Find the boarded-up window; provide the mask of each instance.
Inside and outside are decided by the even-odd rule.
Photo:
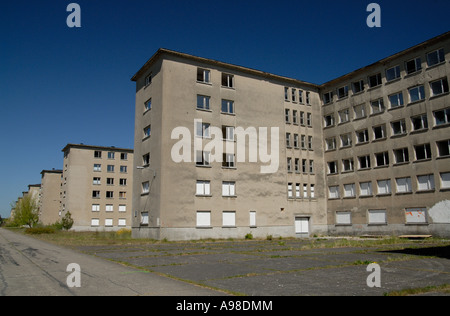
[[[368,223],[371,224],[387,224],[386,214],[386,210],[369,210]]]
[[[210,227],[211,223],[210,220],[210,216],[211,212],[209,211],[198,211],[197,214],[196,226],[199,227]]]
[[[427,212],[426,208],[407,208],[405,213],[406,219],[406,223],[411,224],[418,223],[416,224],[423,223],[427,223],[427,219],[426,212]]]

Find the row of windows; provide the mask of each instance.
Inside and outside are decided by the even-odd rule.
[[[299,111],[295,110],[292,110],[292,124],[297,125],[312,127],[312,113],[300,111],[300,115],[297,115]],[[285,109],[285,123],[287,124],[291,124],[291,110],[289,109]]]
[[[404,210],[405,224],[428,224],[428,218],[427,209],[423,207],[414,207],[412,208],[405,208]],[[387,211],[384,209],[371,209],[367,211],[366,220],[368,225],[388,225],[387,215]],[[348,226],[352,225],[352,211],[339,211],[335,213],[335,220],[336,226]]]
[[[107,152],[107,159],[112,160],[114,160],[116,156],[116,152]],[[102,151],[94,151],[94,158],[102,158]],[[120,160],[128,160],[128,153],[120,153]]]
[[[212,111],[211,106],[210,96],[202,95],[197,95],[197,102],[196,109],[199,110]],[[235,103],[233,100],[223,99],[221,101],[221,113],[226,114],[235,114]]]
[[[208,228],[212,227],[211,224],[211,211],[196,211],[196,228]],[[222,227],[236,227],[236,211],[232,210],[228,211],[222,211]],[[256,227],[256,211],[249,211],[249,227]]]
[[[323,95],[323,105],[331,104],[334,100],[335,93],[338,101],[339,100],[349,97],[349,85],[344,85],[344,86],[337,88],[336,91],[329,91]],[[445,56],[444,49],[439,49],[426,54],[426,61],[429,68],[445,62]],[[405,62],[404,65],[405,76],[419,73],[422,69],[422,61],[421,57],[417,57]],[[396,66],[386,69],[385,74],[386,83],[401,79],[401,69],[400,65],[396,65]],[[367,81],[367,85],[369,89],[383,85],[382,74],[381,72],[368,76]],[[365,89],[365,83],[363,79],[351,83],[351,88],[354,94],[362,93]],[[409,100],[414,103],[413,99],[420,96],[415,91],[414,97]],[[432,86],[433,94],[435,96],[434,89]],[[448,86],[447,91],[448,93]]]
[[[203,167],[210,167],[211,165],[211,152],[209,151],[196,151],[196,156],[195,158],[196,166]],[[235,154],[223,153],[222,163],[222,167],[227,168],[236,168],[236,156]]]
[[[100,164],[94,164],[93,169],[94,172],[101,172],[102,170],[102,165]],[[116,172],[115,171],[115,166],[113,165],[107,165],[107,172],[112,173]],[[127,173],[127,166],[120,166],[120,173]]]
[[[208,84],[212,84],[211,77],[211,72],[209,69],[199,68],[197,70],[197,82],[200,83]],[[234,75],[227,73],[222,72],[221,75],[221,86],[227,88],[235,88]]]
[[[390,165],[390,155],[388,150],[383,152],[375,153],[373,156],[369,155],[365,155],[357,157],[357,166],[358,170],[365,170],[374,167],[386,167]],[[339,173],[339,169],[342,172],[350,172],[355,170],[355,163],[354,158],[349,158],[345,159],[342,159],[340,164],[338,161],[331,161],[327,162],[328,169],[327,171],[329,175]],[[415,157],[414,158],[416,162],[432,159],[432,152],[430,143],[418,145],[413,146],[414,153]],[[394,160],[393,165],[405,164],[412,161],[412,157],[410,157],[410,149],[407,147],[392,149],[392,151]],[[436,141],[436,151],[439,158],[446,158],[450,157],[450,140]]]
[[[95,199],[100,199],[101,197],[101,191],[99,190],[93,190],[92,193],[92,198]],[[113,199],[114,197],[114,191],[106,191],[106,193],[105,197],[108,199]],[[127,195],[127,192],[123,191],[120,191],[119,194],[119,199],[126,199]]]
[[[92,218],[91,221],[91,227],[99,227],[100,225],[100,219],[96,218]],[[112,219],[105,219],[104,224],[105,227],[114,227],[114,220]],[[117,224],[118,227],[126,227],[127,225],[127,220],[125,219],[118,219]]]
[[[345,184],[341,186],[329,186],[328,191],[328,198],[331,199],[347,198],[366,197],[372,197],[375,193],[377,196],[390,195],[393,193],[398,194],[404,194],[413,193],[413,185],[411,177],[404,177],[400,178],[395,178],[394,180],[388,179],[379,180],[375,181],[376,192],[374,192],[374,188],[371,181]],[[432,192],[436,190],[436,186],[434,176],[434,174],[428,174],[426,175],[422,175],[415,177],[416,182],[415,185],[415,192]],[[440,183],[439,181],[440,190],[446,190],[450,189],[450,173],[441,173],[439,176]]]
[[[291,133],[286,133],[286,146],[287,148],[291,148],[300,149],[298,148],[304,149],[313,150],[313,136],[301,135],[297,134],[293,134],[293,138]]]
[[[285,87],[284,90],[284,97],[285,101],[290,101],[294,103],[304,104],[309,105],[311,105],[311,97],[310,92],[306,91],[306,92],[300,89]]]
[[[106,204],[104,210],[107,212],[114,212],[115,210],[114,205],[112,204]],[[92,212],[100,212],[101,210],[101,205],[99,204],[92,204]],[[127,211],[127,209],[126,205],[119,205],[118,208],[118,212],[122,213]]]
[[[288,183],[287,191],[287,195],[288,199],[296,199],[315,198],[315,185],[313,184],[305,184],[301,185],[301,183]],[[295,193],[294,191],[295,188]]]
[[[294,172],[297,173],[301,173],[299,172],[305,173],[314,174],[314,161],[312,160],[302,159],[301,162],[301,166],[300,163],[300,159],[298,158],[294,158],[288,157],[287,160],[287,171],[290,173]]]
[[[114,186],[115,184],[115,179],[113,178],[107,178],[106,181],[106,185],[110,186]],[[93,185],[101,185],[101,177],[93,177]],[[127,186],[127,179],[125,178],[120,178],[119,181],[119,185],[122,186]]]
[[[410,132],[420,132],[427,131],[429,127],[428,114],[422,114],[420,115],[412,116],[409,120],[403,119],[391,122],[389,125],[383,124],[355,131],[355,139],[357,145],[380,140],[387,138],[390,130],[390,137],[395,137],[407,135]],[[339,148],[344,148],[352,146],[354,142],[353,137],[353,133],[346,133],[340,135],[336,140],[336,137],[325,138],[325,148],[327,151],[337,149],[339,144]],[[450,108],[445,109],[433,112],[434,122],[434,127],[443,127],[450,124]]]
[[[197,180],[196,185],[196,196],[208,196],[208,197],[212,196],[211,189],[211,181],[207,180]],[[223,181],[222,184],[222,196],[225,197],[235,197],[237,196],[236,191],[236,182],[234,181]]]

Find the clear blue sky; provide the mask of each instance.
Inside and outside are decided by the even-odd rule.
[[[40,173],[43,169],[62,168],[62,149],[68,142],[133,148],[135,86],[130,79],[158,48],[162,47],[320,84],[352,71],[450,30],[450,0],[371,1],[359,0],[329,1],[241,0],[237,1],[171,0],[158,1],[146,0],[16,0],[1,2],[0,7],[0,137],[1,143],[0,214],[4,217],[9,216],[10,204],[31,184],[40,183]],[[366,6],[374,1],[381,6],[381,28],[368,28]],[[73,1],[81,6],[81,28],[68,28],[66,7]]]

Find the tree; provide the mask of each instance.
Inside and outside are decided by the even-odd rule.
[[[39,209],[38,204],[35,198],[30,195],[26,195],[18,201],[15,207],[14,218],[14,223],[18,226],[28,225],[30,228],[35,226],[39,220]]]
[[[71,216],[71,213],[68,211],[61,220],[61,225],[63,229],[68,230],[72,228],[74,222]]]

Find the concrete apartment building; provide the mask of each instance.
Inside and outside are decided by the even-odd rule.
[[[133,150],[113,147],[92,146],[81,144],[69,144],[63,148],[64,161],[60,187],[60,196],[61,206],[59,215],[61,219],[69,211],[74,221],[72,229],[77,231],[116,230],[123,228],[130,228],[132,192],[131,191],[133,179]]]
[[[448,78],[450,55],[450,33],[447,33],[322,85],[317,85],[252,69],[163,49],[158,50],[132,79],[136,83],[135,146],[132,225],[134,237],[147,237],[159,239],[240,238],[249,233],[256,237],[275,236],[311,236],[315,234],[373,234],[430,233],[449,236],[450,164],[449,142],[450,112]]]
[[[39,214],[40,222],[45,225],[49,225],[55,223],[60,219],[59,214],[60,209],[61,205],[60,197],[62,170],[54,170],[42,170],[41,175],[40,205],[39,210]]]

